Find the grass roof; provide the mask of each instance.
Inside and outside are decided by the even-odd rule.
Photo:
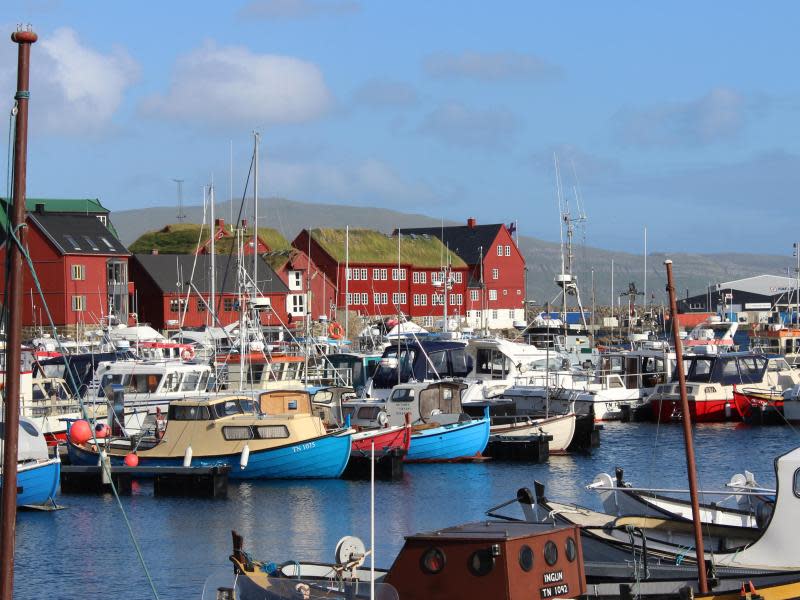
[[[349,257],[351,262],[371,263],[392,265],[398,263],[398,240],[396,236],[388,236],[380,232],[366,229],[349,229]],[[402,235],[400,243],[400,263],[423,267],[433,268],[440,267],[447,259],[453,267],[465,267],[466,263],[454,253],[447,250],[440,240],[434,236],[416,235]],[[345,262],[346,231],[342,229],[321,228],[309,230],[312,236],[333,258],[341,263]]]
[[[210,229],[208,225],[188,223],[169,224],[160,230],[147,232],[138,238],[130,247],[131,253],[146,254],[155,249],[164,254],[190,254],[196,251],[199,239],[201,244],[205,244],[210,238]],[[258,228],[258,236],[270,249],[275,250],[289,249],[290,245],[280,232],[271,228]],[[230,225],[225,225],[226,230],[231,236],[216,240],[215,249],[217,254],[230,254],[236,242],[236,238]],[[248,228],[245,232],[246,237],[252,237],[252,228]]]

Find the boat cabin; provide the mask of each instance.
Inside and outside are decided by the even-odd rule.
[[[263,352],[252,352],[244,355],[244,361],[238,353],[216,358],[217,368],[221,382],[226,382],[228,389],[248,389],[252,390],[283,389],[290,387],[302,388],[306,377],[306,361],[304,357],[292,355],[267,355]]]
[[[272,390],[263,392],[258,395],[258,405],[261,413],[271,415],[300,414],[311,414],[311,400],[310,393],[305,390]]]
[[[35,361],[32,372],[34,378],[59,378],[64,380],[72,395],[85,397],[90,389],[97,386],[95,375],[96,371],[101,364],[134,359],[134,355],[129,351],[121,351],[93,354],[80,354],[56,357],[45,360]]]
[[[424,383],[408,383],[395,386],[387,400],[360,400],[342,403],[344,416],[350,416],[352,425],[371,427],[404,425],[408,414],[412,424],[429,424],[446,425],[456,423],[469,418],[464,412],[461,403],[462,393],[467,388],[465,384],[453,381],[440,381]]]
[[[384,581],[396,588],[399,597],[405,600],[426,600],[434,597],[440,600],[461,600],[465,598],[490,598],[494,600],[522,600],[556,598],[578,598],[587,592],[579,530],[577,526],[557,527],[541,524],[503,521],[486,521],[460,525],[431,532],[408,536]]]
[[[318,367],[322,371],[319,384],[325,386],[350,386],[357,391],[362,391],[366,388],[368,381],[374,374],[381,360],[381,355],[375,354],[341,353],[334,353],[321,358]]]
[[[325,423],[326,427],[340,427],[345,425],[345,418],[342,407],[342,402],[355,400],[357,396],[352,387],[338,386],[324,386],[309,389],[311,396],[312,407],[313,413],[319,417]]]
[[[465,343],[458,341],[422,341],[420,342],[400,342],[386,348],[374,373],[367,386],[366,394],[371,397],[386,398],[394,386],[401,383],[428,381],[468,376],[472,369],[472,359],[468,356]]]
[[[797,383],[790,377],[792,370],[788,363],[782,357],[769,357],[764,355],[749,353],[728,353],[719,355],[700,355],[684,356],[684,370],[687,382],[700,383],[717,383],[728,386],[742,384],[756,384],[773,380],[772,385],[783,389]],[[673,380],[677,380],[677,369],[673,375]]]

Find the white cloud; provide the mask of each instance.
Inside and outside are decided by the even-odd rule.
[[[344,166],[321,163],[269,162],[266,166],[266,186],[270,195],[295,198],[312,198],[316,201],[323,202],[335,201],[352,204],[369,203],[375,206],[388,206],[399,201],[411,204],[429,203],[435,201],[435,193],[424,184],[407,182],[388,165],[376,159],[369,159],[354,165]]]
[[[459,103],[451,102],[437,108],[426,116],[420,127],[420,131],[433,136],[447,143],[458,146],[491,147],[499,147],[505,145],[520,126],[519,119],[512,113],[504,109],[477,110],[468,108]]]
[[[690,101],[666,103],[643,109],[626,109],[618,113],[615,118],[623,141],[630,144],[645,146],[696,146],[705,145],[731,138],[740,133],[746,122],[750,108],[745,98],[734,90],[727,88],[714,88],[704,96]]]
[[[123,49],[118,48],[105,55],[83,44],[76,32],[68,28],[60,28],[50,36],[44,35],[32,49],[31,96],[30,107],[32,126],[39,130],[52,133],[67,134],[95,133],[107,127],[122,103],[125,92],[139,78],[139,66]],[[4,52],[2,80],[4,85],[15,86],[16,52],[12,55]]]
[[[532,54],[510,53],[498,52],[494,53],[464,52],[460,54],[440,53],[431,55],[425,58],[423,65],[426,72],[433,77],[442,78],[470,78],[489,81],[512,80],[530,80],[551,78],[560,74],[559,68]]]
[[[171,118],[216,123],[243,123],[256,127],[264,124],[306,122],[322,115],[331,104],[331,96],[320,70],[316,65],[293,57],[275,55],[255,54],[244,47],[221,47],[213,42],[207,42],[204,46],[180,58],[176,63],[170,88],[165,95],[152,96],[144,101],[143,110],[149,114]]]
[[[361,6],[358,2],[346,0],[330,1],[325,2],[317,0],[253,0],[243,7],[240,12],[240,16],[248,18],[279,19],[302,19],[323,16],[334,16],[357,13],[361,10]]]

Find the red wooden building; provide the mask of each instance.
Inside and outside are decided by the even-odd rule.
[[[469,289],[465,309],[468,322],[472,327],[487,327],[491,329],[504,329],[513,327],[514,321],[524,321],[525,277],[525,260],[512,236],[511,230],[503,224],[478,225],[474,218],[470,218],[464,226],[455,226],[405,229],[402,233],[435,236],[451,251],[458,255],[469,267]]]
[[[44,298],[40,294],[29,268],[24,266],[24,297],[23,326],[29,328],[41,326],[49,327],[45,303],[55,324],[62,333],[74,334],[79,326],[95,327],[111,315],[120,322],[127,323],[129,310],[129,295],[132,291],[128,278],[128,251],[96,215],[67,214],[48,212],[45,203],[39,203],[33,211],[27,213],[27,245]],[[0,251],[0,277],[5,278],[5,254],[9,241],[4,239]],[[5,288],[0,290],[0,303],[5,302]]]
[[[446,293],[448,316],[465,316],[467,296],[468,268],[463,260],[445,248],[437,238],[429,235],[408,235],[403,231],[398,244],[398,237],[364,229],[353,229],[348,232],[340,229],[314,229],[302,231],[292,243],[297,248],[310,249],[314,262],[336,287],[336,305],[340,311],[347,305],[350,311],[369,317],[392,317],[399,312],[429,327],[443,318]],[[445,292],[443,265],[448,265],[449,281]]]
[[[294,322],[309,316],[314,320],[318,320],[323,315],[329,320],[333,320],[336,315],[336,284],[304,251],[293,248],[265,253],[263,257],[271,265],[278,276],[288,286],[288,293],[286,299],[286,309]]]
[[[239,279],[237,275],[237,258],[217,254],[215,268],[215,300],[217,319],[213,318],[210,310],[211,302],[211,255],[199,255],[135,254],[131,261],[131,277],[136,283],[137,294],[134,300],[140,322],[147,322],[157,329],[176,329],[180,327],[199,327],[205,325],[227,325],[239,320]],[[286,307],[288,288],[264,259],[258,257],[258,278],[260,295],[268,299],[271,309],[261,311],[261,324],[278,326],[289,323]],[[252,258],[244,263],[248,278],[252,278],[253,264]]]

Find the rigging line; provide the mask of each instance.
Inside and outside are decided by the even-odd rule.
[[[179,329],[182,333],[185,321],[191,294],[191,285],[187,286],[186,299],[186,308],[183,313],[179,326]],[[205,227],[205,205],[204,207],[203,225],[202,223],[198,237],[197,247],[199,251],[202,240],[203,231]],[[189,281],[193,281],[198,258],[198,252],[195,252],[195,257],[194,255]],[[210,227],[210,235],[214,235],[215,231]],[[180,282],[183,286],[183,281]],[[183,342],[183,337],[180,338]]]
[[[42,301],[49,324],[61,352],[65,357],[65,367],[67,363],[67,352],[62,344],[48,306],[37,274],[31,256],[27,250],[21,243],[16,231],[10,230],[10,238],[18,247],[29,268],[38,293]],[[120,499],[117,488],[110,473],[110,466],[103,462],[102,467],[104,471],[108,468],[107,474],[114,495],[121,512],[133,544],[152,591],[155,599],[160,600],[153,580],[130,522]],[[84,418],[88,420],[88,416],[83,398],[78,395],[78,399]],[[75,387],[75,379],[71,369],[67,368],[71,383]],[[98,441],[94,430],[91,427],[93,443],[97,445]]]

